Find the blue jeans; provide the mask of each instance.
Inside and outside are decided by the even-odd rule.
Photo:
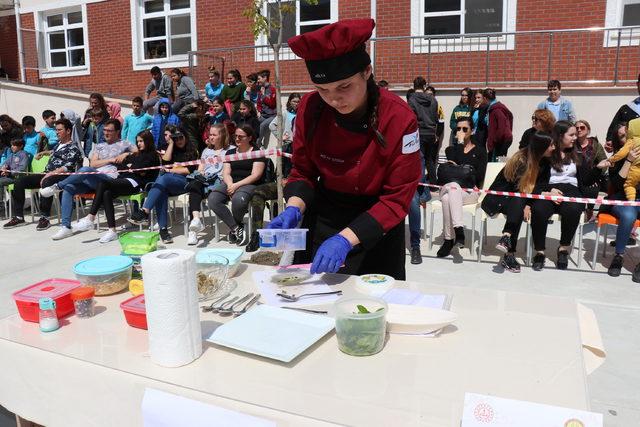
[[[111,180],[112,178],[104,174],[96,174],[92,175],[71,175],[56,184],[63,191],[61,205],[61,222],[64,227],[71,228],[71,218],[74,206],[74,196],[77,194],[82,194],[91,192],[97,188],[98,184],[102,181]],[[82,167],[77,172],[96,172],[97,169],[89,167]]]
[[[615,249],[617,254],[624,254],[626,245],[629,238],[635,222],[640,212],[640,207],[632,206],[612,206],[612,214],[618,219],[618,225],[616,235],[616,245]]]
[[[168,172],[159,176],[153,184],[142,207],[149,210],[155,209],[160,228],[166,228],[168,223],[168,197],[178,195],[188,192],[185,188],[187,184],[186,176]]]
[[[420,202],[427,202],[431,200],[430,187],[420,187],[415,193],[410,205],[408,214],[410,234],[410,242],[411,248],[416,248],[420,246],[420,229],[421,223],[420,206]],[[425,161],[421,151],[422,176],[420,182],[425,183],[426,182],[425,175]]]

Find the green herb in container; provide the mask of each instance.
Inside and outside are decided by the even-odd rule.
[[[384,346],[386,333],[386,315],[388,308],[386,302],[378,298],[366,297],[346,298],[335,301],[336,323],[336,332],[339,348],[344,353],[355,356],[366,356],[375,354],[381,351]]]

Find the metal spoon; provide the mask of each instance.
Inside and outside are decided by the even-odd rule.
[[[235,307],[243,303],[252,298],[254,294],[250,293],[239,299],[234,303],[231,306],[227,305],[223,308],[218,309],[218,314],[223,315],[228,315],[233,313]]]
[[[221,302],[228,297],[229,297],[230,293],[229,292],[225,292],[225,293],[216,299],[208,306],[203,306],[202,308],[202,312],[208,312],[212,311],[214,307],[217,303]]]
[[[261,295],[262,294],[257,294],[241,309],[237,310],[233,310],[233,315],[236,316],[243,314],[254,304],[260,299]],[[236,305],[235,303],[234,306]]]
[[[314,296],[331,295],[335,294],[340,295],[342,294],[342,290],[338,290],[338,291],[318,293],[309,293],[300,295],[296,295],[288,294],[284,291],[281,292],[276,294],[282,298],[291,302],[295,302],[299,300],[301,298],[307,296]]]
[[[232,305],[233,303],[239,299],[239,296],[235,296],[235,297],[223,302],[218,306],[212,308],[211,311],[213,313],[217,313],[221,310],[223,310],[228,307]]]
[[[290,310],[294,310],[308,313],[317,314],[328,314],[328,311],[318,310],[309,309],[297,307],[288,307],[284,306],[286,307],[281,307],[281,308]]]

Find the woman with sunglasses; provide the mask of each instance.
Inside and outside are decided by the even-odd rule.
[[[197,165],[185,166],[178,166],[173,163],[198,160],[197,148],[187,140],[183,130],[173,126],[166,126],[165,131],[165,136],[167,147],[162,157],[163,168],[149,191],[142,208],[130,215],[129,222],[138,225],[149,220],[150,209],[155,209],[159,226],[160,237],[163,243],[172,243],[173,239],[168,229],[168,198],[185,193],[187,182],[186,176],[197,169]]]
[[[549,110],[543,109],[535,110],[531,118],[532,123],[532,127],[526,130],[523,134],[519,145],[519,149],[526,148],[531,142],[536,132],[541,132],[551,134],[556,121],[554,114]]]
[[[222,182],[214,187],[208,196],[208,204],[221,221],[225,223],[229,229],[228,239],[229,243],[236,243],[240,245],[246,245],[249,239],[248,233],[245,233],[243,222],[244,215],[248,212],[249,203],[256,187],[264,182],[264,178],[267,162],[267,158],[258,158],[225,162],[222,171]],[[249,153],[256,149],[257,135],[252,127],[245,124],[235,129],[235,147],[228,150],[225,155]],[[231,200],[231,211],[226,205]]]
[[[436,254],[440,258],[448,256],[455,245],[461,248],[465,246],[465,238],[463,218],[463,205],[475,204],[478,200],[478,193],[468,193],[462,190],[459,182],[447,182],[440,188],[440,200],[442,204],[443,220],[444,243]],[[483,183],[487,162],[487,153],[485,149],[476,145],[472,137],[473,121],[470,117],[463,117],[458,119],[455,131],[457,143],[446,148],[445,152],[448,162],[458,166],[467,165],[472,166],[469,182],[473,181],[474,187],[481,188]],[[440,180],[438,184],[444,184]]]
[[[607,159],[607,156],[603,146],[601,145],[596,137],[590,137],[591,126],[586,120],[579,120],[574,123],[577,131],[576,149],[581,156],[585,167],[595,168],[600,162]],[[600,191],[607,192],[608,175],[604,170],[598,181],[583,190],[585,197],[596,198]],[[593,217],[593,204],[588,204],[585,213],[585,220],[590,221]]]

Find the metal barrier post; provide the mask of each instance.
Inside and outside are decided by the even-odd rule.
[[[549,34],[549,41],[548,60],[548,64],[547,81],[551,80],[552,59],[553,46],[554,34],[555,33],[551,32]]]
[[[615,64],[614,75],[614,79],[613,83],[616,87],[618,83],[619,59],[621,43],[621,29],[618,29],[617,34],[617,42],[616,53]]]
[[[485,87],[489,87],[489,68],[490,64],[489,60],[490,48],[490,36],[487,36],[486,41],[486,51],[485,80]]]
[[[427,71],[427,82],[431,83],[431,37],[429,37],[428,40],[428,52]]]

